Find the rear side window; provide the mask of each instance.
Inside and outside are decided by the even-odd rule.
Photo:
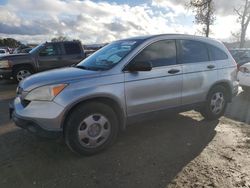
[[[200,62],[204,62],[209,61],[208,49],[204,43],[198,41],[186,40],[180,40],[179,43],[179,60],[181,64],[192,63]]]
[[[158,67],[163,66],[172,65],[176,64],[176,49],[175,40],[162,40],[149,45],[141,52],[134,58],[133,62],[140,61],[140,62],[149,61],[151,62],[153,67]]]
[[[76,43],[64,43],[65,53],[68,55],[76,54],[80,54],[81,52],[81,50],[78,44]]]
[[[228,55],[220,49],[214,46],[210,45],[208,45],[210,56],[212,61],[213,60],[224,60],[228,59]]]
[[[39,55],[42,56],[53,56],[58,55],[58,49],[56,45],[54,44],[47,44],[43,50],[39,52]]]

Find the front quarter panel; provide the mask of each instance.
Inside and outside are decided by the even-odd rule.
[[[7,57],[6,55],[5,59],[11,60],[10,61],[12,65],[13,66],[26,64],[30,64],[33,68],[34,66],[34,59],[30,54],[27,54],[23,55],[15,56]]]
[[[81,102],[92,99],[96,98],[103,97],[111,99],[116,102],[120,106],[123,111],[124,114],[126,114],[125,102],[124,89],[124,73],[119,73],[121,74],[118,74],[102,76],[94,78],[86,79],[72,83],[71,83],[53,100],[57,103],[65,107],[64,113],[66,114],[72,107]]]

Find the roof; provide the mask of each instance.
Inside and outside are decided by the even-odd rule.
[[[145,40],[161,37],[167,36],[166,37],[170,36],[168,37],[175,37],[177,38],[182,37],[196,39],[203,40],[207,40],[221,42],[215,39],[205,37],[201,36],[192,35],[186,34],[158,34],[156,35],[150,35],[140,36],[123,39],[121,39],[121,41],[124,40]]]

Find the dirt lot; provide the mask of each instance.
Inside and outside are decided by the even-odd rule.
[[[8,118],[8,104],[15,94],[15,85],[10,81],[0,81],[0,188],[16,187],[23,188],[36,187],[99,187],[103,188],[118,187],[130,188],[137,187],[151,188],[172,187],[223,187],[227,188],[236,187],[250,187],[250,96],[243,92],[238,95],[229,107],[225,116],[218,121],[208,122],[203,120],[199,114],[193,111],[175,115],[171,114],[163,118],[154,119],[150,121],[137,123],[130,126],[124,134],[123,132],[114,146],[96,156],[88,157],[80,157],[71,153],[61,140],[47,140],[38,138],[27,132],[16,127]]]

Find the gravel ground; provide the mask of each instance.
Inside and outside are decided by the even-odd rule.
[[[8,103],[14,97],[16,85],[10,81],[0,81],[0,187],[6,188],[17,187],[21,188],[38,187],[78,187],[125,188],[142,187],[146,188],[177,187],[223,187],[227,188],[236,187],[250,187],[250,102],[250,96],[243,92],[238,95],[229,106],[225,116],[218,121],[208,122],[203,120],[199,114],[192,111],[179,114],[173,114],[130,125],[126,132],[122,133],[115,144],[107,150],[97,155],[90,157],[79,157],[69,151],[62,140],[48,140],[39,138],[15,126],[8,118]]]

